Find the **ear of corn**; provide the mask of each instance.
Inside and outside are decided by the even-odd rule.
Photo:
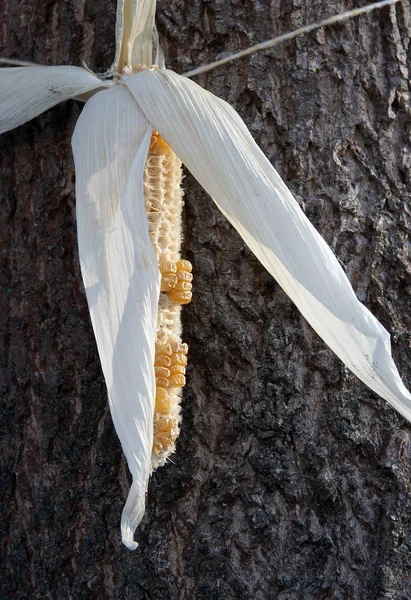
[[[161,275],[161,291],[159,303],[154,367],[156,379],[156,399],[154,413],[154,436],[152,456],[152,465],[153,469],[164,464],[175,448],[175,442],[179,433],[181,390],[185,383],[185,369],[187,362],[188,346],[181,342],[181,305],[188,303],[192,296],[192,264],[180,256],[182,229],[183,192],[181,188],[182,174],[181,162],[161,135],[154,130],[151,141],[146,166],[144,180],[145,203],[149,226],[149,235],[155,250]]]

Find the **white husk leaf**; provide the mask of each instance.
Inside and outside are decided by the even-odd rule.
[[[102,87],[111,87],[113,82],[104,82],[83,68],[70,66],[37,66],[33,67],[24,67],[4,68],[0,69],[0,134],[10,130],[30,120],[59,103]]]
[[[114,424],[126,456],[133,483],[122,517],[122,542],[131,549],[137,547],[132,535],[144,513],[146,488],[151,470],[151,454],[153,439],[153,417],[155,393],[154,358],[157,313],[160,279],[155,253],[149,237],[147,220],[144,207],[143,175],[152,129],[127,90],[120,86],[98,93],[87,103],[78,120],[72,141],[76,171],[77,222],[80,262],[92,322],[109,397],[109,402]]]
[[[103,75],[110,76],[116,73],[121,73],[126,66],[134,68],[138,65],[143,64],[151,67],[153,54],[152,42],[156,3],[156,0],[118,0],[115,35],[116,39],[116,47],[115,58],[113,64],[108,72]]]
[[[309,221],[275,170],[255,143],[242,120],[229,105],[189,80],[170,71],[146,70],[131,76],[124,77],[122,81],[130,90],[149,121],[162,135],[194,176],[210,195],[260,261],[277,280],[316,331],[337,355],[363,382],[393,405],[406,418],[411,421],[411,396],[403,384],[391,356],[389,333],[358,300],[344,272],[334,254]]]

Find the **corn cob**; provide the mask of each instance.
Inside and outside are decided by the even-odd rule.
[[[181,188],[182,174],[181,162],[162,137],[154,131],[151,140],[144,176],[145,205],[149,226],[149,235],[155,250],[161,275],[161,290],[158,309],[155,360],[154,366],[156,379],[156,397],[154,413],[154,437],[152,453],[152,469],[162,466],[175,449],[175,442],[179,433],[181,390],[185,383],[185,367],[187,363],[188,346],[181,343],[181,305],[190,302],[192,295],[192,267],[189,261],[180,258],[182,231],[183,192]]]

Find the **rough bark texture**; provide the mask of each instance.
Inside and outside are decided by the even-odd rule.
[[[113,428],[81,280],[76,246],[74,176],[70,139],[81,105],[71,100],[1,138],[1,263],[0,278],[2,433],[2,557],[1,600],[21,599],[230,600],[410,599],[411,595],[411,429],[403,419],[350,374],[319,339],[193,179],[186,176],[185,255],[195,266],[194,302],[184,310],[184,339],[190,346],[188,381],[183,400],[183,428],[172,463],[154,473],[149,490],[148,509],[138,533],[139,549],[131,554],[120,543],[119,521],[128,486],[128,470]],[[405,382],[411,383],[410,333],[411,329],[410,202],[410,103],[409,80],[411,10],[407,0],[397,5],[306,36],[198,78],[198,82],[233,105],[345,267],[359,297],[393,334],[393,353]],[[365,2],[352,0],[160,0],[158,10],[158,27],[169,67],[181,72],[228,52]],[[47,64],[82,64],[101,73],[112,63],[114,43],[115,0],[2,0],[0,54]]]

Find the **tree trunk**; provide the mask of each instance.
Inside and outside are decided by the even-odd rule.
[[[182,432],[172,462],[155,472],[149,487],[146,515],[137,533],[138,549],[132,554],[121,544],[119,523],[130,480],[125,460],[113,427],[80,274],[76,242],[74,176],[70,139],[82,105],[71,100],[1,138],[1,312],[2,470],[2,599],[86,600],[90,599],[161,600],[403,600],[411,598],[411,429],[398,414],[347,371],[315,333],[191,176],[186,176],[184,256],[194,264],[194,301],[184,309],[184,339],[189,345],[188,383],[184,391]],[[392,334],[394,357],[405,382],[411,382],[410,332],[411,328],[410,204],[410,121],[409,60],[411,9],[405,0],[394,6],[318,31],[198,77],[197,82],[234,106],[310,218],[340,259],[359,297]],[[243,0],[159,0],[157,23],[168,67],[181,73],[224,54],[364,3],[356,0]],[[114,51],[115,0],[4,0],[0,9],[2,55],[47,64],[85,64],[98,73],[110,67]]]

